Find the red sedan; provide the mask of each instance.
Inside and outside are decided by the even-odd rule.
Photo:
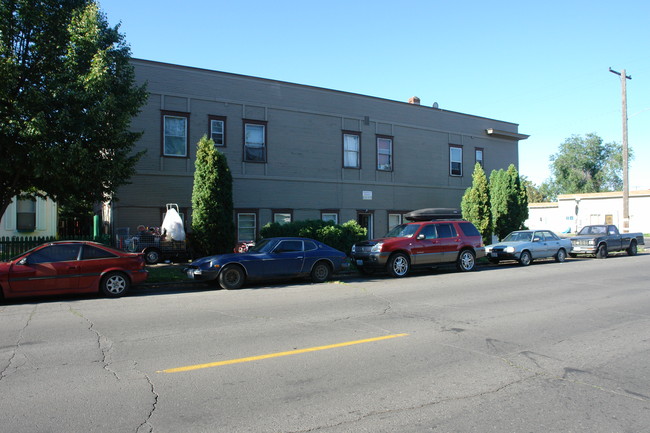
[[[108,297],[118,297],[124,295],[132,285],[146,281],[148,274],[142,254],[122,252],[95,242],[79,241],[60,241],[43,244],[6,262],[0,262],[0,292],[5,298],[60,294],[101,292]]]

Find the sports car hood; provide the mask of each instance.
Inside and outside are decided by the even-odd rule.
[[[196,260],[191,263],[194,267],[195,266],[199,267],[203,265],[208,265],[212,262],[222,262],[239,261],[246,260],[247,257],[251,257],[257,255],[253,253],[229,253],[227,254],[216,255],[203,257]]]

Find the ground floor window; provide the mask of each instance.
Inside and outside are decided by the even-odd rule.
[[[338,211],[324,210],[322,211],[321,212],[321,219],[324,221],[331,221],[335,224],[338,224]]]
[[[247,242],[256,240],[256,230],[257,214],[252,212],[242,212],[237,214],[237,234],[238,242]]]
[[[292,213],[289,211],[275,211],[273,214],[273,222],[280,224],[284,224],[289,223],[292,221]]]

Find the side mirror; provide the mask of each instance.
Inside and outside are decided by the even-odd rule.
[[[423,234],[419,234],[416,239],[418,240],[422,240],[425,239],[425,235]]]
[[[17,264],[22,265],[23,265],[23,266],[28,264],[28,262],[27,257],[25,257],[21,259]]]
[[[539,242],[541,239],[538,237],[534,237],[533,240],[533,242]]]

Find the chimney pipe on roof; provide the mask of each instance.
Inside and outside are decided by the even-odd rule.
[[[414,97],[409,98],[408,102],[409,104],[420,105],[420,98],[416,96],[412,96]]]

